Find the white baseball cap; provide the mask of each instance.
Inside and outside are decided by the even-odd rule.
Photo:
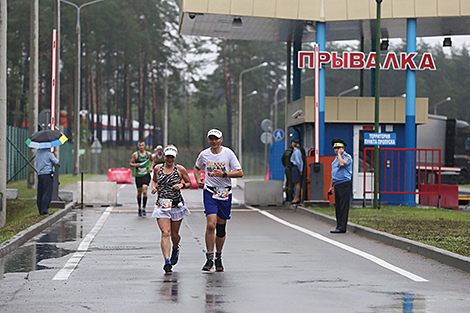
[[[165,148],[163,152],[165,156],[171,156],[176,157],[178,153],[178,151],[176,147],[172,146],[169,146]]]
[[[216,136],[214,137],[221,138],[222,136],[222,132],[220,130],[216,129],[212,129],[208,131],[207,137],[212,136]]]

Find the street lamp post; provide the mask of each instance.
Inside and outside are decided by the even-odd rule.
[[[278,94],[281,89],[285,89],[285,87],[279,84],[276,89],[275,91],[274,98],[274,116],[273,120],[274,124],[273,130],[277,130],[278,126]]]
[[[76,95],[75,113],[74,142],[74,171],[73,175],[78,176],[80,172],[80,151],[79,153],[80,147],[80,97],[81,99],[80,91],[81,69],[81,38],[80,15],[80,10],[84,7],[105,0],[97,0],[88,2],[83,4],[79,6],[75,3],[64,0],[59,0],[62,2],[72,6],[77,9],[77,22],[76,26],[77,38],[77,58],[76,81],[75,91]]]
[[[240,163],[241,165],[242,163],[242,94],[242,77],[244,73],[263,67],[267,66],[268,64],[267,62],[263,62],[263,63],[251,68],[242,71],[239,75],[239,91],[238,95],[239,99],[238,130],[238,155]]]
[[[450,96],[446,98],[445,99],[438,102],[434,105],[434,114],[437,115],[437,108],[439,105],[449,101],[451,101],[451,97]]]
[[[336,96],[340,97],[346,94],[354,91],[359,89],[359,87],[360,86],[356,85],[351,88],[343,91],[337,94],[339,95]]]

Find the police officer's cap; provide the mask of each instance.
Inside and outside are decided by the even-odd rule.
[[[331,143],[333,147],[342,147],[347,146],[346,141],[345,143],[342,139],[338,138],[334,138]]]
[[[291,141],[292,142],[298,144],[300,144],[300,139],[296,138]]]

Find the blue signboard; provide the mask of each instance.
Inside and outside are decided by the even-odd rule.
[[[278,141],[283,140],[284,138],[284,131],[282,129],[278,129],[276,130],[275,130],[273,135],[275,140]]]
[[[392,146],[396,145],[396,133],[379,133],[367,132],[365,133],[364,134],[364,145],[375,145],[388,146]]]

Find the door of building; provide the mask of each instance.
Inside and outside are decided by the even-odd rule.
[[[368,151],[368,153],[366,160],[368,160],[364,168],[364,133],[369,132],[374,132],[373,126],[367,125],[354,125],[354,132],[353,141],[354,139],[353,152],[353,200],[360,200],[364,199],[364,179],[365,179],[366,189],[368,192],[372,191],[372,193],[365,194],[365,199],[373,199],[373,183],[374,178],[373,174],[371,170],[373,166],[369,164],[372,157],[372,151]]]

